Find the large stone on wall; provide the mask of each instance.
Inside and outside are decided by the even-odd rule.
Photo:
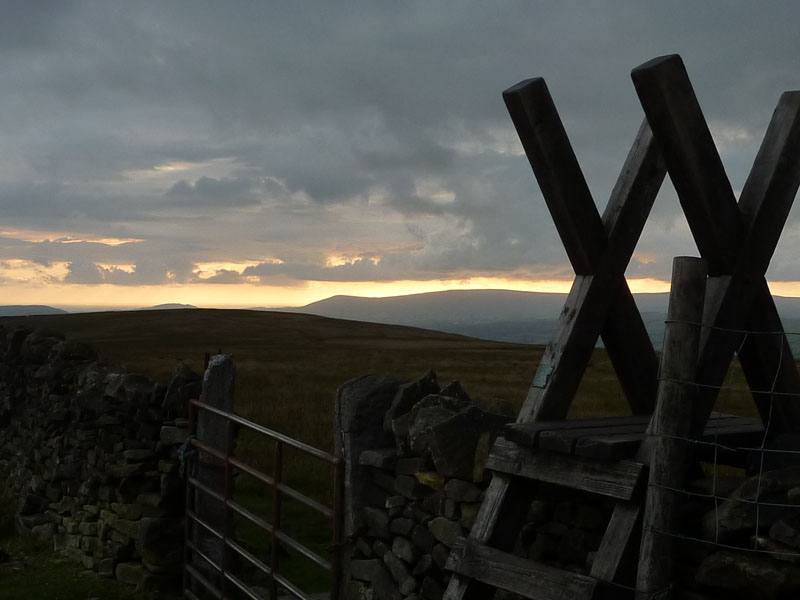
[[[379,492],[373,487],[369,472],[372,467],[357,464],[362,452],[395,446],[393,436],[383,429],[384,417],[403,382],[395,377],[383,375],[367,375],[346,382],[336,392],[334,416],[335,452],[343,457],[345,474],[344,507],[344,537],[353,536],[364,524],[361,520],[362,509],[369,504],[369,498]],[[343,582],[348,580],[350,552],[344,551],[342,565],[344,575]],[[385,578],[393,584],[391,577],[385,572]]]
[[[483,474],[483,465],[476,462],[476,454],[480,447],[479,443],[484,434],[498,431],[511,418],[487,413],[476,407],[471,407],[448,419],[432,426],[430,432],[429,447],[437,472],[446,477],[478,482]]]
[[[384,431],[388,433],[392,432],[392,421],[397,418],[409,412],[413,406],[423,398],[431,394],[435,394],[440,390],[435,373],[431,370],[418,380],[401,385],[398,389],[389,407],[384,413],[383,424]]]
[[[185,418],[188,414],[188,401],[191,399],[198,399],[200,395],[202,386],[202,376],[194,371],[187,365],[182,363],[178,365],[171,378],[165,394],[162,406],[166,418]]]
[[[759,556],[723,550],[711,555],[705,559],[698,569],[695,578],[696,583],[702,588],[725,592],[727,598],[746,600],[770,600],[778,597],[779,592],[784,592],[788,580],[787,573],[770,560]]]
[[[26,362],[33,364],[43,364],[48,358],[55,347],[65,339],[63,334],[43,328],[37,328],[33,332],[26,336],[22,344],[21,351],[21,358]]]
[[[727,543],[741,536],[752,535],[758,521],[759,528],[768,528],[784,515],[786,509],[781,506],[789,504],[788,491],[800,485],[800,466],[791,466],[752,476],[746,480],[724,501],[705,515],[702,522],[702,531],[705,539]],[[756,504],[757,500],[764,504]]]
[[[343,456],[345,461],[345,498],[346,514],[345,531],[347,535],[352,534],[357,527],[351,516],[354,511],[359,511],[363,507],[369,479],[366,468],[357,464],[358,457],[365,451],[385,448],[395,445],[391,435],[383,430],[384,416],[395,397],[402,381],[394,377],[383,375],[367,375],[348,381],[337,390],[335,404],[334,429],[336,433],[335,444],[336,452]]]
[[[6,336],[6,345],[5,360],[12,363],[18,361],[21,357],[23,344],[25,340],[32,332],[31,328],[21,327],[8,332]]]
[[[183,538],[184,532],[182,520],[174,518],[142,518],[139,523],[138,538],[136,542],[136,549],[146,565],[157,567],[178,567],[183,561]]]

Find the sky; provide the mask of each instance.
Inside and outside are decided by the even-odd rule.
[[[573,274],[500,95],[503,90],[528,77],[544,76],[601,212],[643,116],[630,77],[631,69],[659,55],[681,53],[734,189],[740,191],[781,92],[800,88],[800,4],[792,1],[647,2],[639,0],[578,2],[366,1],[331,2],[230,0],[49,1],[3,0],[0,33],[0,304],[46,304],[62,307],[131,307],[176,302],[205,306],[267,307],[300,305],[337,294],[377,296],[468,288],[568,291]],[[634,291],[666,291],[673,256],[698,254],[667,178],[626,274]],[[800,212],[794,209],[767,274],[775,293],[800,296]]]

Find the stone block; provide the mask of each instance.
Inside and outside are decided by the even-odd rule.
[[[432,550],[431,555],[434,562],[439,569],[444,570],[446,563],[450,553],[450,548],[441,543],[437,543]]]
[[[383,539],[389,539],[389,517],[387,511],[382,509],[371,507],[364,507],[362,510],[362,516],[365,523],[370,529],[373,535]]]
[[[113,558],[104,558],[98,561],[98,576],[106,578],[114,578],[114,572],[115,564]]]
[[[115,573],[116,579],[123,583],[130,585],[137,586],[141,583],[145,573],[142,564],[137,562],[124,562],[119,564],[116,566]]]
[[[437,380],[436,375],[431,369],[418,380],[401,385],[392,400],[391,405],[385,413],[383,424],[383,428],[385,432],[392,432],[392,421],[397,418],[409,412],[414,405],[425,396],[436,393],[440,390]]]
[[[393,539],[392,546],[392,553],[399,557],[408,564],[414,564],[420,555],[420,550],[407,538],[398,536]]]
[[[111,509],[120,519],[135,520],[141,518],[142,514],[142,507],[135,503],[118,503],[111,503]]]
[[[432,493],[431,489],[419,483],[416,478],[412,476],[400,475],[395,478],[395,488],[398,493],[409,499],[420,499]]]
[[[98,527],[97,522],[82,522],[78,524],[78,533],[85,536],[96,536],[98,532]]]
[[[458,479],[449,479],[445,486],[445,492],[448,498],[460,503],[479,503],[483,498],[483,490],[471,482]]]
[[[424,552],[430,553],[436,544],[436,539],[429,529],[425,526],[420,525],[416,525],[412,531],[411,536],[411,540],[414,544],[417,547]]]
[[[368,449],[361,452],[358,458],[358,464],[362,466],[368,466],[386,470],[392,470],[398,461],[397,450],[393,447],[379,449]]]
[[[409,536],[417,523],[411,519],[400,517],[391,520],[389,524],[389,532],[394,535]]]
[[[163,518],[143,518],[140,522],[138,539],[136,543],[136,549],[146,563],[157,568],[179,566],[183,559],[183,542],[184,528],[181,519]]]
[[[115,530],[132,539],[138,539],[139,533],[140,521],[131,520],[119,518],[109,524]]]

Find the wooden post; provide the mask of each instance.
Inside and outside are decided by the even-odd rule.
[[[234,405],[234,362],[230,355],[218,355],[210,358],[202,383],[201,401],[221,410],[233,413]],[[234,444],[233,425],[228,419],[201,409],[198,412],[196,437],[199,441],[228,456],[232,453]],[[198,456],[196,477],[199,483],[226,497],[233,494],[233,484],[228,465],[200,450]],[[198,518],[212,527],[226,538],[230,533],[230,517],[225,504],[200,489],[195,490],[195,508]],[[195,542],[202,552],[223,569],[229,568],[227,546],[224,539],[219,539],[201,526],[195,526]],[[195,568],[207,571],[208,567],[202,559],[195,558]]]
[[[666,172],[664,164],[647,122],[643,122],[622,168],[602,218],[598,213],[555,106],[543,78],[524,80],[503,92],[503,97],[577,278],[561,316],[559,331],[562,335],[551,344],[548,359],[554,370],[557,362],[563,366],[553,377],[563,375],[562,385],[554,382],[552,394],[546,394],[535,411],[536,418],[557,419],[565,416],[598,336],[602,335],[608,353],[634,414],[651,414],[654,405],[658,361],[643,322],[624,278],[624,273]]]
[[[683,488],[687,463],[688,441],[693,413],[692,400],[695,394],[693,383],[695,379],[706,283],[707,267],[704,259],[677,257],[673,263],[672,281],[657,403],[652,422],[650,474],[645,506],[637,582],[637,596],[643,599],[668,589],[672,578],[672,540],[669,534],[675,531],[679,498],[675,490]]]
[[[740,197],[737,203],[682,61],[678,55],[657,58],[633,70],[631,75],[639,98],[662,153],[697,246],[703,258],[708,261],[710,275],[730,276],[707,320],[716,327],[702,337],[697,378],[699,382],[710,386],[698,391],[695,411],[706,418],[712,409],[717,393],[734,353],[741,344],[741,335],[727,330],[783,331],[764,277],[800,182],[800,92],[786,92],[781,97]],[[800,389],[800,376],[792,358],[779,361],[779,356],[788,346],[782,336],[756,336],[747,336],[739,358],[751,389],[772,389],[780,393],[797,393]],[[755,399],[762,416],[774,410],[770,433],[793,432],[800,424],[800,408],[788,397],[757,394]],[[778,362],[781,370],[777,381],[774,372]],[[697,418],[694,423],[702,427],[704,418]]]

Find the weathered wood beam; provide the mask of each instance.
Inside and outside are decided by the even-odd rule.
[[[599,258],[605,251],[607,246],[607,236],[581,169],[543,77],[523,81],[503,91],[503,98],[569,259],[576,275],[593,275]]]
[[[615,505],[609,524],[596,554],[590,573],[592,577],[605,581],[614,582],[627,581],[629,586],[635,578],[636,552],[638,548],[640,538],[638,534],[641,527],[641,505],[637,502],[620,502]]]
[[[763,327],[762,331],[782,331],[782,326],[765,283],[761,282],[800,183],[800,92],[787,93],[782,96],[763,141],[738,206],[680,57],[673,55],[651,61],[632,71],[633,81],[648,119],[661,148],[672,180],[701,254],[708,261],[710,274],[729,276],[721,282],[715,300],[716,306],[710,322],[717,328],[742,329],[749,323]],[[739,334],[713,329],[702,339],[697,380],[709,386],[719,386],[743,337]],[[786,342],[779,336],[749,336],[744,345],[759,344],[742,351],[740,360],[749,382],[774,381],[777,364],[767,373],[763,360],[755,360],[763,353],[778,357]],[[800,427],[800,408],[797,403],[775,400],[780,419],[773,433]],[[716,397],[716,391],[711,387],[699,391],[693,431],[698,432]],[[793,360],[780,363],[782,392],[800,392],[800,378]],[[768,413],[770,398],[761,397],[757,400],[761,414]],[[755,304],[762,307],[761,314],[753,315]]]
[[[660,146],[673,185],[677,193],[700,253],[708,262],[710,275],[731,274],[734,269],[744,231],[735,203],[732,206],[733,191],[680,56],[671,55],[654,59],[634,69],[631,76],[648,121]]]
[[[506,90],[503,97],[577,277],[593,277],[594,285],[604,288],[601,296],[594,293],[591,307],[567,301],[562,317],[571,318],[576,311],[586,311],[580,329],[570,328],[574,339],[554,340],[582,347],[593,347],[598,336],[602,335],[615,369],[634,413],[645,414],[652,411],[656,391],[657,359],[645,327],[624,279],[624,273],[665,174],[665,168],[647,122],[643,123],[624,164],[602,219],[598,212],[544,80],[540,78],[524,81]],[[554,407],[549,393],[543,399],[547,418],[563,418],[576,389],[558,394],[562,408]],[[575,353],[576,364],[568,369],[581,376],[589,359],[584,350]],[[554,351],[549,359],[559,358],[558,351]]]
[[[461,575],[519,595],[532,600],[591,600],[600,582],[590,577],[555,568],[518,557],[481,544],[471,539],[460,539],[452,549],[445,568]]]
[[[487,460],[486,468],[495,471],[510,475],[563,486],[621,500],[632,500],[639,490],[644,467],[641,463],[625,460],[608,462],[590,460],[552,452],[534,450],[511,442],[502,437],[497,439]]]
[[[691,383],[695,378],[706,284],[707,265],[702,259],[679,257],[674,259],[668,314],[668,323],[664,339],[658,399],[652,423],[649,483],[645,504],[637,580],[637,596],[644,600],[669,588],[672,578],[672,539],[669,534],[678,532],[678,500],[675,490],[683,488],[689,459],[694,387]]]
[[[519,527],[530,505],[531,493],[531,482],[520,478],[514,478],[501,473],[494,473],[486,491],[470,535],[470,541],[508,552],[512,550],[517,538]],[[482,600],[492,596],[494,592],[487,583],[471,579],[468,575],[455,572],[451,578],[442,600]]]

